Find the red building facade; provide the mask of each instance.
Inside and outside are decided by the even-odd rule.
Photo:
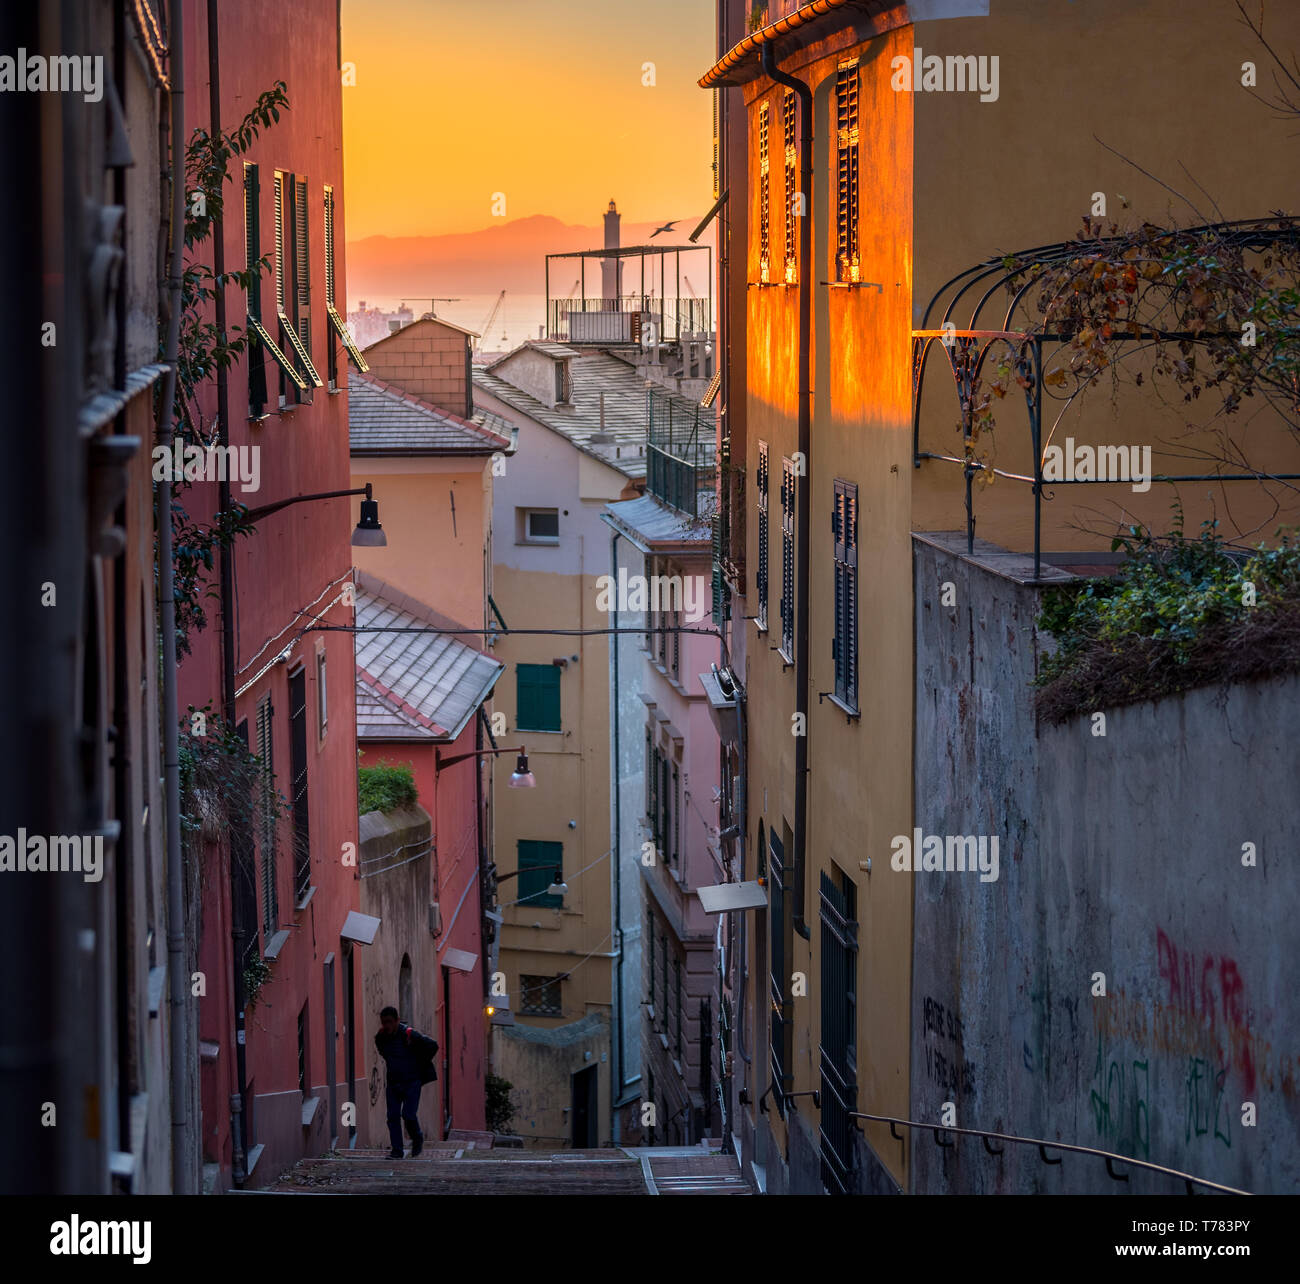
[[[180,709],[233,710],[234,729],[258,758],[278,807],[263,800],[254,819],[205,844],[197,891],[202,903],[198,956],[203,1158],[209,1183],[262,1185],[300,1157],[357,1139],[364,1082],[359,948],[347,918],[360,905],[357,872],[356,714],[353,676],[352,511],[347,497],[299,502],[258,518],[251,533],[235,539],[229,590],[206,607],[209,619],[180,665]],[[337,0],[307,0],[277,9],[244,0],[224,0],[215,11],[215,59],[207,4],[185,4],[187,130],[234,131],[261,94],[283,81],[289,103],[230,164],[220,241],[227,273],[270,260],[253,287],[225,289],[227,331],[257,334],[225,375],[230,462],[229,501],[251,509],[350,487],[346,386],[349,355],[331,304],[345,299],[341,65]],[[192,521],[205,522],[224,505],[218,482],[193,482],[183,499]],[[217,376],[203,386],[195,434],[212,441],[222,425]],[[217,270],[211,239],[190,257]],[[211,94],[211,66],[218,67],[219,93]],[[240,1028],[239,991],[249,998]]]

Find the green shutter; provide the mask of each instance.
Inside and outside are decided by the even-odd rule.
[[[530,907],[562,907],[564,897],[548,893],[546,889],[552,884],[555,869],[562,869],[563,844],[558,842],[530,840],[518,840],[519,884],[518,896],[521,903]]]
[[[553,665],[518,664],[516,668],[517,684],[516,729],[523,731],[561,732],[560,669]]]

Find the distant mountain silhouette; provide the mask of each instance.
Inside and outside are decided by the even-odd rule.
[[[412,237],[375,236],[347,243],[346,278],[349,309],[356,308],[361,300],[369,302],[416,296],[423,291],[440,295],[492,294],[504,288],[512,293],[542,294],[545,288],[544,261],[546,253],[598,248],[603,244],[603,228],[569,225],[552,216],[537,215],[500,223],[474,232]],[[703,214],[680,219],[675,234],[648,239],[658,222],[622,223],[621,244],[685,244]],[[708,293],[704,255],[682,255],[683,271],[697,292]],[[578,262],[552,266],[551,290],[565,296],[580,272]],[[599,292],[600,270],[597,261],[587,263],[588,294]],[[639,268],[630,268],[624,288],[639,286]],[[701,238],[700,245],[714,245],[715,221]],[[675,293],[671,258],[668,269],[668,294]]]

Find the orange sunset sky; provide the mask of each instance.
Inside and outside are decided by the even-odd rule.
[[[346,231],[349,242],[376,235],[413,236],[472,231],[493,225],[493,193],[506,194],[506,221],[542,214],[592,227],[612,195],[628,223],[698,216],[712,204],[712,109],[710,95],[695,83],[714,61],[714,0],[342,0],[343,60],[356,66],[356,85],[344,89]],[[643,63],[654,62],[655,86],[643,87]]]

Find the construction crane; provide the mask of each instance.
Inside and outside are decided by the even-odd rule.
[[[688,277],[690,276],[684,276],[683,279],[691,299],[698,300],[698,296]]]
[[[480,328],[480,345],[487,336],[491,328],[502,308],[506,297],[506,290],[503,289],[499,294],[487,318]],[[503,320],[502,345],[508,344],[508,338],[505,332]]]
[[[436,318],[436,308],[435,306],[437,302],[457,302],[462,300],[456,297],[419,296],[414,298],[405,298],[399,299],[399,307],[403,306],[409,302],[414,303],[423,303],[426,298],[430,303],[429,314]]]

